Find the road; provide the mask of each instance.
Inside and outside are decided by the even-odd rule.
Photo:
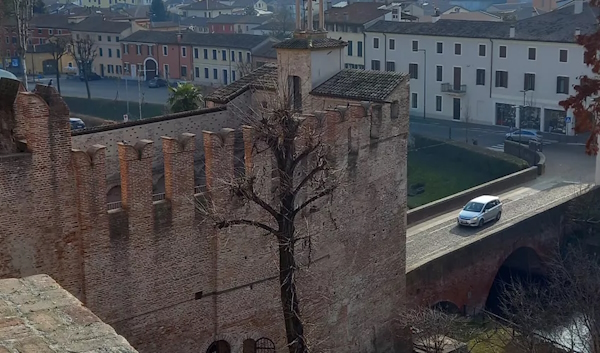
[[[497,228],[511,223],[515,223],[553,204],[558,203],[588,188],[589,184],[570,183],[557,178],[543,176],[538,179],[498,195],[503,203],[503,209],[502,218],[497,222],[491,222],[480,228],[457,227],[456,218],[461,209],[456,209],[422,223],[411,226],[407,231],[407,271],[419,266],[442,254],[461,247],[477,239],[487,236]]]

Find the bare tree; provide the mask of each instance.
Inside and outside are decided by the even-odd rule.
[[[276,38],[280,40],[284,40],[290,36],[294,28],[294,23],[292,18],[292,14],[283,6],[275,15],[273,21],[274,25],[274,29],[269,33],[269,36]]]
[[[56,68],[56,81],[58,92],[61,93],[60,82],[61,60],[64,55],[68,52],[69,47],[71,43],[71,36],[53,36],[48,39],[48,44],[50,47],[50,52]]]
[[[18,41],[18,53],[21,60],[23,72],[23,83],[26,89],[28,88],[27,75],[26,54],[29,41],[29,24],[33,16],[33,0],[8,0],[13,2],[14,7],[13,14],[15,16]]]
[[[269,105],[265,104],[244,115],[247,131],[251,131],[253,150],[261,159],[274,160],[274,166],[254,166],[243,175],[236,176],[234,180],[223,183],[238,200],[251,206],[257,211],[247,218],[232,217],[230,213],[205,200],[197,203],[197,209],[210,219],[218,229],[230,228],[237,226],[251,226],[273,236],[278,244],[280,295],[284,317],[287,341],[290,353],[307,353],[309,349],[305,336],[305,324],[302,319],[299,305],[300,301],[296,287],[297,271],[301,265],[296,257],[296,244],[301,241],[307,242],[307,236],[302,236],[296,226],[296,220],[303,216],[303,211],[310,207],[311,212],[324,201],[316,202],[333,193],[338,188],[340,176],[330,162],[330,146],[322,140],[323,132],[316,122],[299,116],[291,103],[291,95],[280,93]],[[247,107],[239,107],[241,112]],[[262,188],[269,190],[261,193]]]
[[[88,79],[88,75],[92,72],[92,65],[97,55],[97,51],[94,40],[88,36],[75,40],[71,39],[70,50],[78,66],[80,76],[83,77],[86,86],[87,96],[88,99],[91,99],[91,96]]]

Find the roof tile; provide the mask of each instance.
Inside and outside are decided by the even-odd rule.
[[[343,47],[347,45],[347,43],[343,41],[330,38],[293,38],[277,43],[273,47],[277,49],[321,49]]]
[[[260,90],[276,90],[277,86],[277,65],[275,64],[268,63],[253,71],[249,74],[226,86],[221,87],[205,98],[207,100],[222,104],[228,103],[231,100],[252,88]]]
[[[407,74],[395,72],[375,71],[348,69],[341,71],[311,91],[311,95],[334,97],[362,101],[384,102],[388,97],[400,84],[408,79]]]
[[[212,33],[183,32],[180,43],[186,45],[239,48],[244,49],[253,49],[269,38],[265,36],[247,34],[234,34]],[[153,43],[164,44],[174,44],[178,43],[178,32],[166,31],[140,30],[121,40],[121,42]]]

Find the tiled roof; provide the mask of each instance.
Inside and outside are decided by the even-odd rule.
[[[209,18],[198,16],[191,16],[189,17],[181,18],[179,22],[182,26],[190,26],[203,27],[207,27],[208,19]]]
[[[347,45],[347,43],[343,41],[330,38],[313,38],[309,39],[305,38],[292,38],[275,44],[273,47],[277,49],[322,49],[343,47]]]
[[[262,24],[270,20],[270,17],[265,16],[247,15],[222,14],[214,18],[209,18],[206,23],[219,24]]]
[[[294,31],[295,24],[294,24],[292,20],[284,22],[283,22],[275,20],[268,22],[254,28],[252,29],[254,30],[269,31],[279,31],[283,29],[283,30],[287,32],[291,32]]]
[[[73,25],[69,23],[68,19],[69,15],[53,14],[47,15],[38,15],[33,17],[30,23],[30,27],[34,28],[38,28],[67,29]]]
[[[132,353],[138,352],[122,336],[118,335],[112,327],[103,322],[70,293],[62,288],[53,279],[46,275],[35,275],[19,279],[11,278],[0,280],[0,321],[2,325],[0,332],[0,346],[3,352],[109,352]]]
[[[27,51],[27,53],[54,53],[56,49],[55,48],[53,44],[49,43],[44,44],[28,46]]]
[[[251,72],[251,73],[228,85],[220,88],[216,90],[204,99],[221,104],[225,104],[252,88],[260,90],[276,90],[277,86],[277,65],[275,64],[268,63]]]
[[[180,43],[185,45],[215,47],[225,47],[245,49],[252,49],[269,38],[266,36],[243,34],[201,33],[189,32],[182,32]],[[178,33],[173,31],[162,31],[140,30],[121,40],[121,42],[153,43],[160,44],[174,44],[178,43]]]
[[[403,82],[408,81],[408,75],[403,73],[379,71],[344,69],[311,91],[312,95],[342,98],[361,101],[384,102],[393,91]]]
[[[325,11],[325,23],[340,23],[362,25],[383,16],[392,10],[385,10],[379,9],[383,4],[379,2],[355,2],[341,8],[332,8]]]
[[[85,19],[79,23],[73,24],[72,30],[75,31],[85,32],[104,33],[120,33],[131,27],[131,24],[127,21],[111,21],[106,19],[102,16],[90,16]]]
[[[179,9],[184,10],[219,10],[232,9],[233,7],[225,5],[218,1],[214,0],[202,0],[204,1],[190,3],[190,4],[183,6]]]
[[[273,38],[269,38],[269,40],[264,43],[260,45],[254,50],[253,55],[255,57],[268,58],[275,59],[277,58],[277,54],[276,50],[273,46],[279,41]]]
[[[449,20],[441,19],[434,23],[416,23],[385,21],[380,21],[369,27],[365,32],[378,32],[417,35],[477,38],[506,39],[538,41],[547,42],[560,42],[571,43],[575,42],[575,32],[578,27],[582,34],[593,33],[598,26],[597,15],[598,11],[587,3],[583,3],[583,12],[574,14],[573,6],[569,6],[537,16],[520,20],[512,24],[506,22],[472,21]],[[509,38],[510,25],[515,25],[515,38]]]

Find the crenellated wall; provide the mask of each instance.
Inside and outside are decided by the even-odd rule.
[[[271,222],[260,209],[232,197],[229,182],[239,173],[263,176],[257,188],[268,201],[275,197],[271,184],[272,158],[254,145],[253,130],[214,129],[194,134],[184,131],[155,133],[139,132],[140,124],[127,127],[138,139],[112,136],[113,144],[103,146],[81,136],[72,151],[67,115],[54,116],[52,106],[62,110],[58,100],[49,107],[39,95],[24,92],[17,95],[17,112],[27,119],[27,131],[40,132],[27,135],[27,152],[0,156],[0,193],[1,205],[16,205],[0,210],[0,231],[8,243],[0,251],[3,276],[46,272],[81,299],[93,311],[141,352],[204,352],[214,340],[227,340],[233,352],[241,352],[244,340],[268,337],[283,352],[285,344],[281,310],[277,242],[263,231],[247,226],[216,229],[214,215],[232,219],[241,217]],[[400,339],[390,321],[405,303],[406,164],[408,124],[408,86],[402,86],[399,90],[401,117],[391,117],[389,105],[349,104],[304,116],[306,125],[320,132],[330,149],[331,162],[340,173],[339,187],[331,197],[326,197],[298,215],[296,227],[302,240],[296,246],[298,261],[302,264],[298,277],[298,289],[307,335],[315,351],[389,352]],[[110,173],[119,174],[122,201],[108,205],[106,191]],[[200,155],[206,167],[206,188],[196,187],[194,164]],[[153,170],[164,169],[165,194],[153,193]],[[197,208],[210,203],[209,217]]]

